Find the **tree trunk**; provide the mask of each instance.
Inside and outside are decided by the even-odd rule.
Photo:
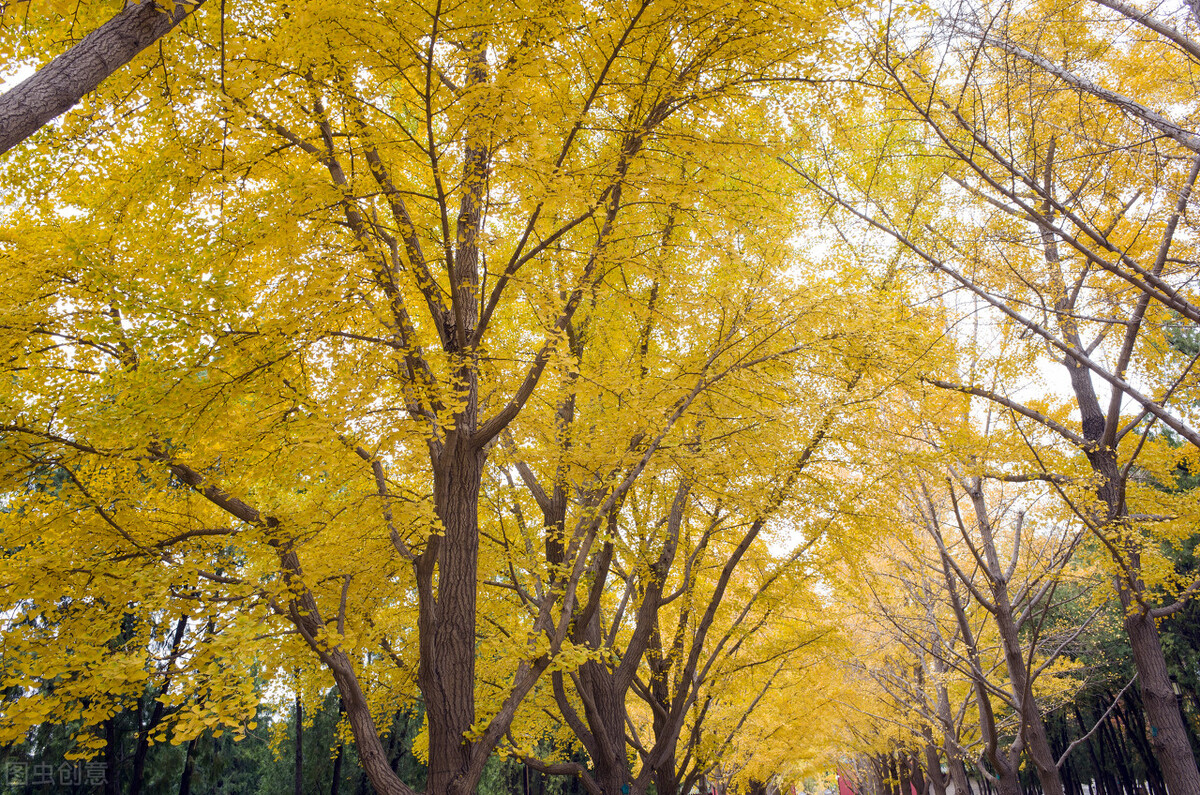
[[[954,739],[957,733],[954,716],[950,706],[948,690],[944,682],[945,667],[940,655],[940,644],[930,660],[931,667],[936,675],[937,705],[937,715],[942,727],[944,738],[944,746],[949,782],[953,784],[956,795],[971,795],[972,791],[966,773],[965,765],[957,753]],[[936,749],[933,749],[934,756],[930,760],[929,767],[931,771],[940,770],[939,766],[935,764],[937,757]],[[932,737],[931,729],[928,736]]]
[[[105,795],[116,795],[120,792],[118,759],[119,755],[119,738],[114,719],[110,718],[104,722],[106,743],[105,748],[105,769],[104,791]]]
[[[1145,769],[1145,782],[1147,791],[1152,795],[1168,795],[1164,784],[1160,766],[1155,755],[1148,742],[1149,728],[1146,724],[1144,707],[1136,690],[1129,690],[1121,697],[1119,713],[1125,726],[1129,741]],[[1114,701],[1118,698],[1113,696]]]
[[[1133,596],[1123,587],[1120,591],[1122,604],[1126,612],[1124,626],[1130,640],[1135,665],[1137,669],[1145,712],[1149,725],[1149,742],[1160,765],[1169,793],[1200,793],[1200,773],[1189,743],[1179,704],[1172,688],[1163,653],[1159,634],[1153,618],[1144,611],[1133,606]]]
[[[1134,781],[1126,763],[1128,756],[1127,752],[1122,746],[1118,727],[1114,727],[1114,720],[1111,716],[1103,721],[1099,733],[1099,738],[1101,746],[1101,758],[1112,762],[1115,772],[1112,778],[1114,789],[1121,793],[1125,793],[1134,788]],[[1107,744],[1108,750],[1104,750]]]
[[[911,756],[905,751],[897,751],[894,755],[898,781],[898,790],[901,795],[912,795],[914,785],[913,780],[913,769],[911,763]]]
[[[189,741],[186,747],[184,764],[179,789],[179,795],[190,795],[191,781],[194,768],[195,752],[198,741],[198,737]]]
[[[303,709],[300,694],[298,690],[295,697],[295,733],[294,756],[294,795],[303,795]]]
[[[330,795],[339,795],[341,778],[341,771],[344,752],[344,743],[339,743],[336,752],[334,760],[330,790]]]
[[[130,786],[130,795],[140,795],[143,785],[145,760],[148,752],[150,732],[161,722],[165,706],[162,701],[156,697],[149,720],[140,730],[134,756],[132,778]],[[178,655],[178,652],[189,618],[185,615],[178,620],[172,639],[171,651],[168,658],[162,686],[157,695],[162,696],[168,692],[171,680],[171,669]]]
[[[1007,766],[1004,770],[998,772],[998,776],[996,790],[999,795],[1024,795],[1019,779],[1019,775],[1015,766]]]
[[[655,770],[654,777],[655,790],[658,795],[678,795],[679,787],[679,779],[675,764],[675,756],[672,752],[669,758],[670,762],[662,764]]]
[[[1065,795],[1061,778],[1032,689],[1024,654],[1016,628],[1006,589],[995,590],[997,613],[996,617],[1004,647],[1006,663],[1021,716],[1026,742],[1026,749],[1033,764],[1042,789],[1045,795]]]
[[[580,668],[579,676],[589,694],[590,705],[585,702],[589,726],[596,741],[598,755],[592,758],[594,769],[593,776],[604,793],[621,793],[624,786],[630,784],[630,773],[625,752],[625,692],[618,692],[614,675],[602,662],[590,661]]]
[[[334,760],[331,785],[330,790],[330,795],[339,795],[341,780],[342,765],[344,754],[344,742],[339,741]],[[335,728],[335,734],[340,726],[341,719],[345,714],[344,700],[339,697],[339,721]]]
[[[921,766],[919,757],[914,753],[909,755],[909,760],[911,775],[910,780],[913,787],[919,795],[927,795],[929,786],[923,769]],[[911,793],[906,793],[906,795],[911,795]]]
[[[986,578],[993,600],[990,610],[999,632],[1015,705],[1020,717],[1027,751],[1035,769],[1045,795],[1065,795],[1060,775],[1046,734],[1046,730],[1032,689],[1033,684],[1008,587],[1008,576],[1000,560],[994,530],[984,497],[982,479],[977,477],[967,482],[967,491],[972,503],[984,554]],[[1020,535],[1022,521],[1018,519],[1015,532]]]
[[[477,781],[466,781],[472,751],[466,736],[475,721],[475,631],[478,548],[478,503],[484,460],[484,451],[472,447],[463,439],[456,445],[447,447],[435,475],[435,504],[443,532],[442,538],[423,554],[419,564],[420,631],[420,663],[418,677],[426,708],[429,743],[428,795],[473,794]],[[437,565],[436,593],[433,584],[433,564]],[[426,557],[435,552],[436,559]]]

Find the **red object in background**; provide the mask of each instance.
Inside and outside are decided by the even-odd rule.
[[[848,780],[840,774],[838,776],[838,791],[839,795],[859,795]]]

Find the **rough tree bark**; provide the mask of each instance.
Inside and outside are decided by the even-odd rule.
[[[114,17],[0,97],[0,154],[6,152],[37,131],[40,127],[68,110],[113,73],[180,23],[205,1],[177,3],[170,12],[147,0],[140,4],[131,4]]]

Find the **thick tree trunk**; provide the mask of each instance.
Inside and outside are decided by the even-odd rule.
[[[678,795],[679,789],[679,778],[674,761],[675,757],[673,753],[670,757],[671,762],[661,765],[655,770],[654,777],[655,790],[658,795]]]
[[[412,795],[412,790],[405,785],[392,768],[364,694],[354,673],[352,663],[344,652],[335,649],[327,654],[328,666],[338,686],[355,740],[360,763],[376,792],[382,795]]]
[[[1014,765],[1004,765],[1002,770],[997,771],[998,775],[996,790],[999,795],[1024,795],[1019,779],[1018,768]]]
[[[420,589],[421,657],[418,678],[425,701],[429,741],[428,795],[473,794],[477,781],[466,781],[472,751],[466,736],[475,721],[475,630],[478,551],[478,503],[485,453],[460,442],[459,448],[447,450],[437,469],[435,483],[435,503],[444,534],[436,547],[437,583],[434,591],[432,561],[423,561],[425,581]]]
[[[1200,793],[1200,772],[1190,746],[1179,703],[1172,689],[1159,634],[1153,618],[1133,605],[1133,597],[1125,587],[1120,592],[1122,604],[1126,612],[1124,626],[1130,640],[1135,666],[1137,670],[1145,712],[1149,725],[1149,742],[1161,767],[1163,778],[1170,793]]]
[[[1143,595],[1144,586],[1140,578],[1140,553],[1136,546],[1126,542],[1123,552],[1124,563],[1129,576],[1118,579],[1117,590],[1125,614],[1124,627],[1128,636],[1142,690],[1146,713],[1151,725],[1151,746],[1160,763],[1167,788],[1173,794],[1200,795],[1200,770],[1190,748],[1179,705],[1172,689],[1158,631],[1153,619],[1137,597]],[[1100,528],[1101,532],[1122,529],[1128,522],[1128,511],[1125,499],[1125,481],[1114,450],[1104,444],[1106,419],[1094,391],[1090,373],[1083,365],[1068,358],[1067,364],[1080,413],[1083,436],[1089,442],[1085,452],[1093,471],[1100,479],[1096,494],[1106,507],[1106,524]]]
[[[928,789],[931,795],[947,795],[947,786],[950,776],[941,772],[941,765],[938,750],[934,742],[932,730],[927,726],[923,728],[925,764],[927,772]],[[921,792],[925,793],[926,789],[922,788]]]
[[[617,683],[613,674],[602,662],[588,661],[580,669],[580,679],[586,692],[585,701],[588,723],[597,745],[597,755],[591,756],[594,770],[592,775],[605,793],[621,793],[623,786],[630,784],[630,773],[625,752],[625,692],[617,692]]]
[[[40,69],[33,75],[0,97],[0,154],[7,151],[35,132],[43,125],[69,109],[110,75],[168,32],[204,2],[179,2],[170,13],[149,0],[141,3],[127,4],[124,10]]]
[[[969,779],[967,775],[965,765],[962,760],[947,749],[947,764],[950,780],[954,787],[955,795],[959,793],[965,793],[969,795],[973,792]]]

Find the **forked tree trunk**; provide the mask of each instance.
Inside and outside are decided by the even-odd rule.
[[[589,749],[594,769],[592,775],[604,793],[622,793],[624,787],[631,784],[629,767],[626,755],[626,721],[625,690],[620,690],[616,675],[604,662],[589,660],[579,669],[579,679],[586,693],[585,708],[589,727],[594,739],[595,751]],[[599,611],[595,611],[588,633],[588,640],[600,647]]]
[[[950,776],[941,772],[940,758],[934,742],[932,730],[926,725],[922,731],[924,742],[923,750],[928,773],[926,779],[932,795],[947,795],[947,784]],[[922,787],[921,794],[925,795],[926,790]]]
[[[1002,763],[997,771],[996,792],[1000,795],[1024,795],[1019,779],[1019,770],[1015,764]]]
[[[1001,562],[994,527],[986,504],[981,477],[966,481],[966,490],[972,502],[981,543],[983,570],[992,598],[992,604],[986,607],[992,615],[999,633],[1014,702],[1019,715],[1027,752],[1034,765],[1044,795],[1064,795],[1062,780],[1049,741],[1037,701],[1033,693],[1033,682],[1009,589],[1009,579],[1016,564],[1015,558],[1008,571]],[[1023,522],[1019,517],[1013,530],[1017,535],[1014,545],[1019,543]],[[968,532],[962,527],[964,538]]]
[[[1130,576],[1121,576],[1115,585],[1125,614],[1124,623],[1142,690],[1146,715],[1151,727],[1150,743],[1160,764],[1169,793],[1200,794],[1200,769],[1190,747],[1179,704],[1172,689],[1157,627],[1141,597],[1146,596],[1144,584],[1140,578],[1140,553],[1132,543],[1124,543],[1122,550]],[[1129,521],[1128,508],[1125,499],[1125,480],[1113,449],[1104,444],[1105,418],[1093,388],[1089,371],[1080,364],[1069,359],[1068,367],[1081,416],[1083,432],[1089,446],[1085,451],[1093,472],[1101,478],[1096,492],[1106,509],[1106,522],[1101,531],[1121,530]]]
[[[955,574],[947,553],[942,546],[940,555],[947,590],[967,655],[970,666],[970,674],[980,716],[980,729],[986,757],[990,762],[995,773],[999,795],[1023,795],[1018,776],[1020,753],[1019,742],[1008,748],[1001,748],[990,692],[979,655],[978,645],[955,581]],[[990,784],[985,777],[984,784]]]
[[[1033,694],[1024,652],[1012,614],[1012,607],[1008,600],[1007,591],[996,591],[997,620],[1004,648],[1006,663],[1014,692],[1017,696],[1029,758],[1033,763],[1044,795],[1065,795],[1061,778],[1036,699]]]
[[[189,619],[185,614],[177,621],[161,687],[158,692],[150,716],[139,732],[134,756],[132,776],[129,791],[130,795],[140,795],[144,784],[145,763],[149,748],[151,731],[162,721],[165,707],[161,697],[169,691],[171,680],[171,673]]]

